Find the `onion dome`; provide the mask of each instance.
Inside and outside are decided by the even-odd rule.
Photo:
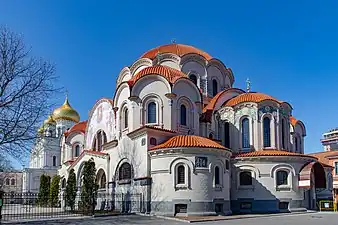
[[[69,105],[68,97],[66,97],[64,104],[58,108],[53,111],[53,116],[54,120],[70,120],[77,123],[80,121],[80,117],[77,111],[71,107],[70,103]]]
[[[43,125],[55,125],[56,123],[52,116],[53,115],[49,115],[47,119],[44,121]],[[42,126],[41,128],[43,128]]]
[[[145,58],[154,59],[156,58],[157,54],[170,53],[177,55],[181,57],[187,54],[194,53],[192,54],[197,54],[202,56],[207,60],[209,60],[213,58],[207,53],[199,49],[192,46],[180,44],[172,43],[173,44],[164,45],[154,48],[148,51],[141,56],[141,58]]]
[[[44,127],[42,126],[38,129],[38,133],[40,133],[40,134],[44,132]]]

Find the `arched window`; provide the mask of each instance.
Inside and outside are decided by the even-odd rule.
[[[229,122],[225,122],[224,125],[224,138],[225,142],[224,143],[226,144],[224,144],[226,148],[230,148],[230,126]]]
[[[148,104],[148,110],[147,108],[148,113],[147,122],[150,123],[156,123],[156,106],[155,102],[152,102]]]
[[[217,165],[214,170],[214,174],[215,178],[214,176],[215,184],[216,185],[220,185],[220,169]]]
[[[182,104],[180,108],[180,113],[181,125],[185,125],[186,127],[187,123],[187,113],[186,106]]]
[[[177,168],[177,184],[184,184],[185,182],[185,169],[184,165],[179,165]]]
[[[289,174],[288,172],[283,170],[279,170],[278,172],[277,170],[277,175],[276,177],[277,181],[276,179],[277,186],[284,185],[288,185],[288,174]]]
[[[58,137],[61,137],[62,133],[62,128],[60,127],[57,128],[58,133]]]
[[[102,145],[102,139],[101,132],[99,131],[96,136],[97,140],[97,150],[100,151],[101,151]]]
[[[271,140],[270,123],[270,118],[266,117],[263,120],[263,135],[264,143],[264,147],[271,147]]]
[[[74,157],[78,157],[80,153],[80,145],[76,145],[75,148],[75,152]]]
[[[106,186],[106,176],[104,172],[100,178],[99,184],[99,188],[105,188]]]
[[[196,75],[192,74],[189,76],[189,77],[194,84],[197,85],[197,79]]]
[[[125,109],[124,114],[124,128],[128,128],[128,109]]]
[[[286,120],[282,119],[282,125],[281,132],[282,144],[282,148],[285,149],[286,149],[285,140],[285,121]]]
[[[6,185],[10,185],[10,179],[8,177],[6,180]]]
[[[216,80],[214,79],[212,82],[212,86],[213,96],[215,96],[218,92],[218,85]]]
[[[213,133],[210,133],[209,135],[209,139],[213,139]]]
[[[157,145],[157,141],[156,138],[152,137],[150,139],[150,145]]]
[[[248,118],[244,118],[242,121],[242,148],[250,148],[250,133],[249,124],[249,120]]]
[[[295,144],[295,152],[298,152],[299,150],[299,144],[298,146],[299,142],[298,144],[298,139],[296,136],[294,140]]]
[[[252,185],[252,176],[250,171],[244,171],[240,173],[240,185]]]
[[[13,177],[11,180],[11,185],[14,186],[15,184],[15,179]]]
[[[56,156],[53,156],[53,166],[56,166]]]
[[[95,138],[93,142],[93,150],[96,151],[102,151],[102,147],[107,141],[107,137],[104,131],[102,130],[100,130],[96,133]]]
[[[125,162],[126,163],[123,163],[119,169],[119,180],[122,180],[131,179],[131,165],[129,163]]]

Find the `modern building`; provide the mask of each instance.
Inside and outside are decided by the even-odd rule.
[[[111,194],[112,199],[105,204],[114,204],[120,201],[119,194],[128,194],[128,196],[143,196],[142,203],[147,213],[166,215],[208,215],[238,213],[249,213],[295,211],[315,208],[319,193],[328,190],[330,185],[327,178],[332,168],[319,162],[315,156],[304,155],[304,139],[306,132],[303,122],[293,117],[293,107],[287,102],[262,93],[251,91],[249,83],[246,91],[233,87],[235,79],[233,72],[221,61],[196,47],[173,43],[148,50],[130,66],[123,68],[117,77],[114,97],[99,99],[93,106],[86,121],[74,124],[61,138],[61,167],[58,171],[64,188],[70,171],[74,169],[80,194],[84,162],[93,159],[96,165],[99,193]]]
[[[335,128],[323,134],[323,138],[321,140],[322,145],[323,143],[324,151],[333,151],[338,149],[338,128]]]
[[[51,177],[57,175],[57,171],[60,166],[61,162],[60,157],[61,156],[60,149],[60,140],[64,132],[68,129],[75,124],[79,122],[80,118],[78,113],[69,105],[68,96],[63,105],[53,111],[53,112],[43,123],[41,127],[38,131],[38,137],[30,155],[29,167],[24,169],[23,172],[22,193],[38,193],[40,185],[40,176],[43,174],[48,175]]]

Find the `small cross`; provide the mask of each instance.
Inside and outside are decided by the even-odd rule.
[[[171,41],[172,44],[175,44],[176,42],[177,41],[173,38]]]
[[[246,81],[247,89],[246,87],[248,93],[249,91],[250,93],[251,84],[250,80],[248,77]]]

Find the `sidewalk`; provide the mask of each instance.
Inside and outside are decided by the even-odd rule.
[[[239,215],[219,216],[197,216],[177,217],[172,217],[158,216],[156,217],[172,220],[189,223],[204,222],[216,221],[225,220],[247,219],[250,218],[258,218],[267,217],[280,216],[289,215],[302,214],[317,213],[317,211],[309,211],[305,212],[300,212],[284,213],[264,214],[251,214]]]

